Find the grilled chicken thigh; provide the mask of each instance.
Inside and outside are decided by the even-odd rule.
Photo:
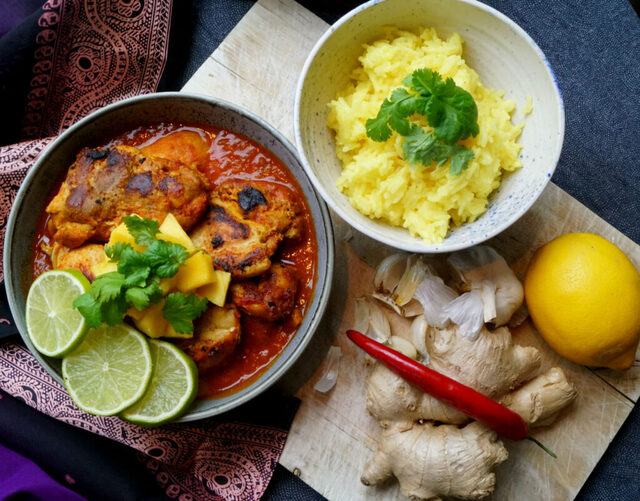
[[[220,307],[210,304],[205,312],[196,322],[194,326],[194,337],[176,342],[196,364],[201,374],[224,364],[235,350],[241,339],[240,315],[234,305],[230,304]]]
[[[269,321],[280,320],[290,316],[293,311],[298,284],[297,270],[294,266],[281,263],[275,263],[256,281],[252,279],[243,280],[233,283],[230,288],[231,294],[231,300],[243,313]]]
[[[105,261],[104,245],[94,244],[87,244],[77,248],[71,249],[56,242],[52,246],[51,257],[53,267],[57,269],[74,269],[80,271],[86,276],[88,280],[93,281],[95,277],[92,269],[93,265],[100,263]]]
[[[78,155],[58,193],[45,210],[50,213],[56,241],[68,247],[77,247],[89,240],[101,242],[107,241],[111,232],[126,215],[136,214],[142,217],[162,221],[170,211],[187,231],[196,223],[206,209],[207,194],[197,169],[174,160],[144,155],[139,149],[127,146],[114,146],[109,148],[83,149]]]
[[[231,273],[232,278],[244,278],[256,276],[267,270],[271,264],[270,258],[284,238],[298,238],[302,231],[302,221],[300,205],[289,190],[277,184],[265,182],[235,180],[224,183],[211,193],[210,205],[204,220],[196,226],[190,236],[195,245],[204,249],[213,257],[214,267]]]

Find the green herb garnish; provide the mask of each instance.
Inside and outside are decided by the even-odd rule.
[[[148,247],[142,252],[136,251],[130,244],[121,242],[105,247],[105,252],[109,259],[119,265],[117,271],[100,275],[93,281],[88,292],[78,297],[73,304],[85,318],[89,327],[97,327],[104,322],[110,325],[121,323],[126,312],[131,306],[142,310],[161,301],[163,293],[159,285],[161,279],[173,277],[189,256],[189,252],[181,245],[157,239],[159,228],[158,222],[136,216],[126,216],[123,221],[136,243]],[[175,292],[168,295],[162,310],[164,317],[178,333],[193,333],[193,322],[206,308],[207,300],[198,298],[194,293],[187,295],[180,292]]]
[[[173,292],[166,297],[162,310],[164,318],[168,320],[177,332],[190,332],[194,329],[191,320],[203,313],[207,303],[206,299],[202,302],[199,297],[192,293],[188,295],[177,292]]]
[[[397,88],[392,91],[390,98],[384,100],[376,117],[366,121],[366,133],[372,139],[379,142],[389,140],[393,130],[406,138],[403,147],[403,155],[406,160],[415,165],[420,163],[428,167],[435,161],[439,167],[451,158],[450,173],[459,174],[474,157],[474,152],[456,142],[478,134],[477,118],[478,114],[476,103],[470,93],[456,85],[450,77],[444,82],[440,74],[425,67],[415,71],[404,79],[403,84],[409,89]],[[423,128],[408,119],[415,114],[426,116],[428,125],[434,129],[427,133]]]

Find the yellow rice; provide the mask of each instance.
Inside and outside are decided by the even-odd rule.
[[[351,204],[364,215],[407,228],[411,234],[431,243],[442,242],[451,226],[473,221],[486,211],[489,196],[500,184],[503,173],[521,168],[519,154],[522,146],[516,142],[524,125],[510,123],[516,102],[503,99],[504,92],[491,90],[483,86],[477,73],[466,64],[463,58],[463,40],[457,33],[445,40],[440,39],[434,29],[423,29],[416,33],[389,28],[383,38],[367,45],[359,60],[361,65],[353,71],[351,83],[330,103],[329,126],[335,133],[337,154],[344,167],[337,183],[338,188],[349,197]],[[416,69],[426,67],[436,71],[445,79],[451,76],[457,85],[472,93],[478,108],[479,135],[461,143],[472,149],[475,157],[460,175],[450,175],[448,162],[442,167],[413,166],[402,158],[402,137],[395,133],[387,142],[375,142],[366,136],[365,124],[367,119],[375,117],[383,100],[388,97],[393,89],[402,85],[402,79]],[[430,130],[423,118],[415,115],[411,118]]]

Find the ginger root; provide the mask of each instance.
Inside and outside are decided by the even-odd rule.
[[[513,345],[509,328],[503,327],[491,332],[484,326],[474,342],[458,334],[457,325],[453,325],[443,329],[429,329],[427,333],[426,344],[430,359],[430,367],[492,398],[503,395],[508,391],[531,379],[540,367],[541,359],[539,352],[535,348]]]
[[[395,422],[400,430],[409,429],[418,421],[426,419],[441,422],[456,424],[462,424],[468,422],[469,418],[461,412],[439,401],[408,382],[381,364],[375,364],[367,378],[367,394],[366,405],[369,412],[377,421],[382,428],[387,428]]]
[[[536,377],[515,391],[508,394],[502,399],[501,403],[520,415],[531,427],[546,426],[552,423],[562,409],[575,399],[577,393],[575,389],[567,379],[563,371],[559,368],[551,368],[547,372]]]
[[[362,483],[369,485],[377,484],[393,475],[399,480],[401,492],[411,499],[439,500],[443,496],[454,496],[466,499],[481,499],[493,491],[495,483],[495,474],[491,471],[494,466],[506,460],[509,454],[494,431],[477,422],[470,423],[462,428],[452,425],[436,425],[431,422],[416,423],[408,430],[403,430],[393,426],[383,430],[376,453],[367,464],[361,478]]]
[[[477,421],[459,427],[470,420],[465,415],[427,395],[380,364],[375,364],[367,379],[367,408],[382,428],[377,451],[366,465],[361,480],[366,485],[375,485],[393,476],[398,479],[401,491],[412,499],[438,500],[442,498],[481,499],[493,492],[495,485],[494,467],[508,458],[508,453],[494,431]],[[509,330],[505,327],[490,331],[484,327],[475,341],[464,338],[455,325],[445,328],[428,328],[425,343],[432,368],[501,402],[522,416],[524,420],[534,426],[548,425],[576,396],[575,390],[558,367],[536,377],[542,361],[538,349],[514,345]]]

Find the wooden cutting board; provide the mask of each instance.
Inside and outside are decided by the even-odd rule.
[[[279,462],[330,500],[403,500],[395,481],[383,487],[366,488],[359,480],[364,463],[375,449],[378,426],[365,410],[364,355],[346,339],[344,332],[353,323],[354,299],[370,291],[374,268],[380,260],[392,250],[351,229],[334,214],[336,260],[332,296],[322,324],[307,351],[279,384],[303,400]],[[543,368],[560,365],[580,392],[578,398],[552,427],[534,432],[535,436],[559,455],[556,461],[531,443],[506,443],[511,457],[497,469],[497,488],[492,500],[565,500],[574,498],[630,412],[640,393],[640,366],[637,355],[633,368],[623,372],[604,370],[593,371],[561,359],[547,347],[528,321],[515,335],[517,343],[537,346],[543,353]],[[293,111],[295,90],[300,72],[311,48],[328,27],[322,20],[292,0],[259,0],[186,85],[183,90],[222,98],[245,107],[270,122],[293,142]],[[513,226],[490,242],[508,261],[521,279],[534,250],[557,235],[572,231],[595,232],[617,244],[640,269],[640,247],[559,188],[551,183],[534,207]],[[322,373],[324,358],[330,345],[340,346],[343,352],[337,386],[326,395],[312,389]]]

